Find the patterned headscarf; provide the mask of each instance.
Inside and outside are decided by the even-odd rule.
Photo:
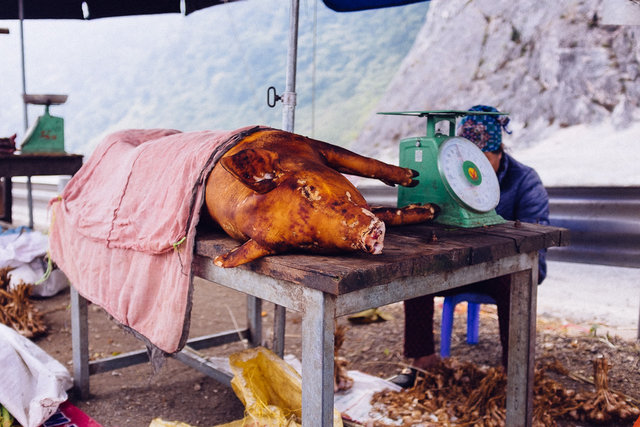
[[[458,129],[458,136],[466,138],[474,143],[484,152],[490,152],[497,151],[500,147],[502,140],[502,128],[506,133],[511,134],[507,127],[509,120],[508,116],[486,115],[473,115],[467,116],[460,120],[460,125]],[[469,111],[475,111],[498,112],[496,108],[489,106],[481,105],[477,105],[470,108]]]

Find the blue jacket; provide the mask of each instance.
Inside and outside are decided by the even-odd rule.
[[[501,193],[499,204],[496,209],[497,213],[507,220],[549,225],[549,211],[548,194],[535,170],[517,161],[504,151],[497,174]],[[546,276],[546,250],[541,250],[539,254],[539,270],[538,283],[542,282]]]

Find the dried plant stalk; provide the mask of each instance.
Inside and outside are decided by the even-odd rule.
[[[616,421],[630,421],[636,418],[640,413],[640,409],[634,406],[623,397],[609,389],[608,380],[608,373],[610,366],[606,357],[600,354],[593,360],[595,393],[589,395],[584,398],[581,408],[588,420],[602,423]]]
[[[506,417],[506,376],[502,368],[482,368],[469,363],[462,363],[453,358],[444,360],[418,380],[413,388],[397,392],[387,390],[374,395],[372,403],[376,416],[381,415],[395,421],[401,420],[404,425],[436,423],[445,426],[504,426]],[[594,361],[595,393],[579,394],[547,376],[545,372],[550,371],[569,376],[569,372],[556,360],[537,366],[534,383],[534,426],[553,426],[561,418],[595,422],[618,423],[635,419],[640,412],[633,404],[608,388],[608,365],[605,358],[599,358]],[[374,422],[374,426],[386,426],[379,422]]]
[[[33,305],[29,298],[31,293],[32,285],[21,283],[13,289],[9,291],[9,280],[8,275],[10,268],[0,269],[0,323],[9,326],[27,338],[33,338],[45,334],[47,330],[42,316]]]

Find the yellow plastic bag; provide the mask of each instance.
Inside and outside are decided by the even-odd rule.
[[[232,388],[245,407],[245,419],[217,427],[254,426],[300,426],[302,417],[302,391],[301,376],[288,364],[269,350],[263,347],[256,347],[232,354],[229,358],[230,367],[234,376],[231,382]],[[342,427],[342,420],[339,412],[334,410],[334,427]]]
[[[150,427],[194,427],[186,423],[174,421],[168,421],[161,418],[154,418],[151,422],[149,426]]]

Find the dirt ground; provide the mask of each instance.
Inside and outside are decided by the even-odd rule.
[[[147,427],[153,418],[184,422],[196,426],[212,426],[242,418],[244,407],[231,389],[170,358],[156,375],[148,363],[92,376],[90,380],[91,399],[82,401],[71,395],[72,402],[105,427]],[[598,353],[606,355],[611,363],[609,385],[611,389],[623,393],[640,402],[640,345],[633,341],[572,330],[552,319],[538,318],[537,361],[555,357],[571,372],[586,377],[592,376],[592,361]],[[393,318],[384,322],[365,324],[352,324],[345,318],[339,319],[347,328],[345,343],[340,354],[350,362],[349,368],[386,378],[397,372],[407,361],[402,357],[403,313],[401,303],[380,308]],[[245,325],[245,297],[228,289],[196,280],[191,327],[191,337],[235,329],[234,324]],[[483,306],[481,314],[480,343],[472,346],[465,343],[465,305],[458,305],[452,342],[452,357],[496,367],[501,361],[496,312],[490,306]],[[49,334],[36,340],[38,345],[65,365],[72,373],[69,290],[52,297],[35,301],[49,328]],[[119,328],[98,306],[89,305],[90,358],[100,358],[143,348],[139,341]],[[300,357],[301,314],[288,311],[287,318],[285,353]],[[264,303],[263,308],[263,337],[270,341],[274,306]],[[243,348],[241,342],[202,351],[209,356],[225,356]],[[566,378],[560,378],[565,385],[578,391],[591,389],[591,385]],[[563,422],[562,426],[573,426],[572,422]]]

